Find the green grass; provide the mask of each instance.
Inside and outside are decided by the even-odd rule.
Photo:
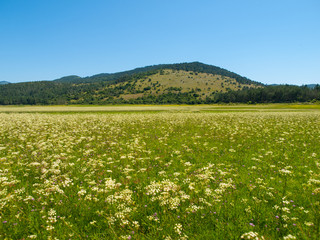
[[[258,104],[254,105],[242,104],[218,104],[208,105],[202,104],[204,105],[70,105],[30,106],[25,105],[5,106],[0,106],[0,113],[81,113],[116,113],[139,112],[143,112],[147,113],[154,112],[216,112],[223,111],[221,112],[234,111],[269,111],[273,112],[278,111],[305,111],[320,110],[320,104]]]
[[[290,105],[242,106],[182,106],[179,113],[179,106],[164,106],[161,111],[137,112],[138,106],[131,111],[127,105],[120,113],[103,110],[98,113],[75,114],[55,109],[52,114],[37,109],[38,113],[19,113],[9,112],[0,114],[0,239],[29,239],[35,236],[39,239],[233,239],[246,238],[248,233],[255,234],[261,239],[283,239],[291,235],[299,239],[319,239],[320,227],[320,147],[320,112],[316,109],[299,109]],[[218,112],[204,112],[210,109]],[[280,112],[279,109],[293,109]]]

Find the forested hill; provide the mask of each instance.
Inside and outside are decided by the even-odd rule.
[[[0,86],[0,104],[4,105],[17,104],[102,104],[125,103],[144,103],[145,101],[155,103],[196,103],[204,101],[204,99],[210,97],[213,93],[250,88],[262,87],[262,84],[241,76],[225,69],[197,62],[192,63],[170,64],[155,65],[117,73],[109,74],[105,73],[83,78],[76,75],[67,76],[51,81],[26,82],[22,83],[10,84]]]
[[[110,74],[100,74],[84,78],[74,75],[64,77],[51,81],[28,82],[11,84],[0,85],[0,105],[35,104],[43,105],[58,104],[121,104],[125,103],[134,104],[193,104],[208,103],[231,102],[284,102],[307,101],[315,101],[320,100],[320,87],[317,85],[313,88],[284,85],[282,86],[267,86],[221,68],[197,62],[192,63],[172,64],[166,64],[150,66],[122,72]]]

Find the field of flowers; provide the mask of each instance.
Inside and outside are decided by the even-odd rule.
[[[279,112],[223,112],[219,113],[201,112],[180,112],[92,113],[0,113],[0,239],[191,239],[320,239],[320,110],[311,111]]]

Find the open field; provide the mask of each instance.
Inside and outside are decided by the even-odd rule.
[[[299,111],[320,110],[320,104],[260,104],[256,105],[238,104],[223,104],[221,105],[217,104],[212,105],[103,105],[67,105],[39,106],[6,106],[0,105],[0,113],[14,113],[12,112],[21,113],[47,113],[78,113],[82,112],[89,113],[98,113],[131,112],[196,112],[235,111],[273,111],[271,112],[280,111]]]
[[[0,107],[0,239],[196,239],[320,239],[320,105],[279,105],[130,106],[104,106]]]

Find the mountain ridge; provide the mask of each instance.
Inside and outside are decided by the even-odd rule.
[[[68,76],[53,80],[57,82],[82,83],[86,83],[102,81],[110,81],[135,74],[137,74],[154,71],[167,69],[176,70],[180,70],[191,71],[195,72],[216,74],[229,77],[235,78],[238,82],[242,83],[246,83],[253,82],[256,84],[264,85],[262,83],[256,82],[249,79],[240,75],[225,69],[212,65],[210,65],[199,62],[195,62],[185,63],[164,64],[152,65],[143,67],[139,67],[134,69],[120,72],[112,73],[103,73],[97,74],[90,76],[81,78],[81,77],[74,75]],[[69,78],[73,76],[78,78]]]

